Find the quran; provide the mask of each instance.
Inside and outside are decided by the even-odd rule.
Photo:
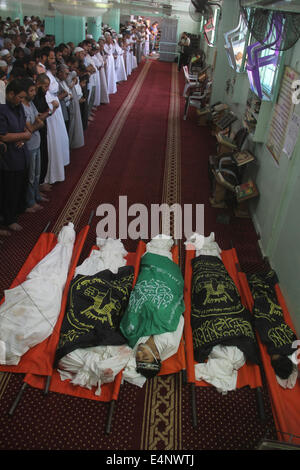
[[[234,154],[234,158],[238,166],[241,166],[251,162],[255,160],[255,157],[248,151],[242,151]]]
[[[244,201],[257,196],[259,195],[259,193],[255,184],[252,180],[249,180],[249,181],[242,184],[238,186],[236,186],[236,195],[238,202]]]
[[[231,148],[236,149],[237,147],[237,146],[230,138],[225,135],[219,133],[215,135],[219,144],[231,147]]]
[[[228,112],[218,121],[216,123],[217,126],[222,130],[226,129],[229,126],[234,122],[238,119],[237,118],[233,113],[229,112]]]

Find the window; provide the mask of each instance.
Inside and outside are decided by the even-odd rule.
[[[281,58],[281,54],[279,52],[277,59],[277,64],[271,63],[266,65],[262,67],[260,67],[259,71],[260,79],[262,90],[267,99],[268,98],[271,99],[273,95]],[[266,49],[261,56],[264,57],[274,53],[275,52],[269,49]]]
[[[201,31],[204,33],[205,39],[207,43],[210,47],[214,47],[216,41],[218,25],[219,21],[219,16],[220,12],[219,8],[215,8],[213,13],[211,17],[205,22],[203,21],[201,24]]]
[[[274,95],[282,54],[279,50],[281,39],[281,31],[273,17],[266,29],[265,36],[270,47],[270,48],[258,42],[253,38],[249,40],[249,44],[247,48],[247,64],[246,68],[248,73],[251,88],[257,95],[260,99],[267,100],[272,100]]]
[[[245,58],[246,54],[246,47],[248,43],[249,38],[249,34],[246,23],[244,19],[242,13],[239,18],[238,26],[234,29],[224,34],[225,42],[224,46],[228,57],[229,64],[235,71],[240,72],[244,71]]]

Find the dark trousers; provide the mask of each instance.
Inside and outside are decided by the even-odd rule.
[[[18,215],[24,212],[26,208],[26,193],[28,184],[27,169],[17,171],[12,171],[0,170],[0,212],[3,218],[3,225],[8,226],[18,221]]]
[[[47,135],[47,130],[46,128],[42,128],[39,132],[40,132],[41,142],[40,144],[41,160],[40,183],[41,184],[43,184],[47,173],[48,167],[48,156]]]
[[[188,65],[189,61],[189,55],[185,53],[181,53],[179,59],[178,66],[178,70],[181,70],[182,66]]]

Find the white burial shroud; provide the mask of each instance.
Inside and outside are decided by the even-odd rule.
[[[29,349],[43,341],[52,334],[54,328],[61,309],[62,296],[68,273],[75,240],[74,224],[70,223],[61,229],[56,246],[33,268],[23,283],[16,287],[5,291],[5,300],[0,307],[0,364],[17,365],[22,357]]]

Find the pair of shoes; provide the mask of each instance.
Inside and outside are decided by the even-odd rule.
[[[246,210],[236,209],[234,212],[235,217],[240,218],[251,218],[249,212]]]
[[[13,231],[16,232],[20,231],[24,228],[17,223],[13,223],[9,225],[8,228]]]
[[[37,202],[48,202],[51,200],[44,195],[45,194],[40,193],[40,200]]]
[[[213,208],[220,208],[224,209],[228,207],[227,206],[225,202],[217,202],[214,200],[215,199],[210,197],[209,200],[210,203]]]
[[[47,183],[44,183],[40,185],[39,188],[41,192],[45,191],[48,192],[52,190],[52,186],[51,185]]]
[[[0,229],[0,236],[4,236],[6,237],[11,235],[11,232],[8,230],[6,230]]]
[[[32,207],[28,207],[25,211],[27,213],[34,213],[39,211],[43,209],[44,208],[40,205],[36,203]]]

